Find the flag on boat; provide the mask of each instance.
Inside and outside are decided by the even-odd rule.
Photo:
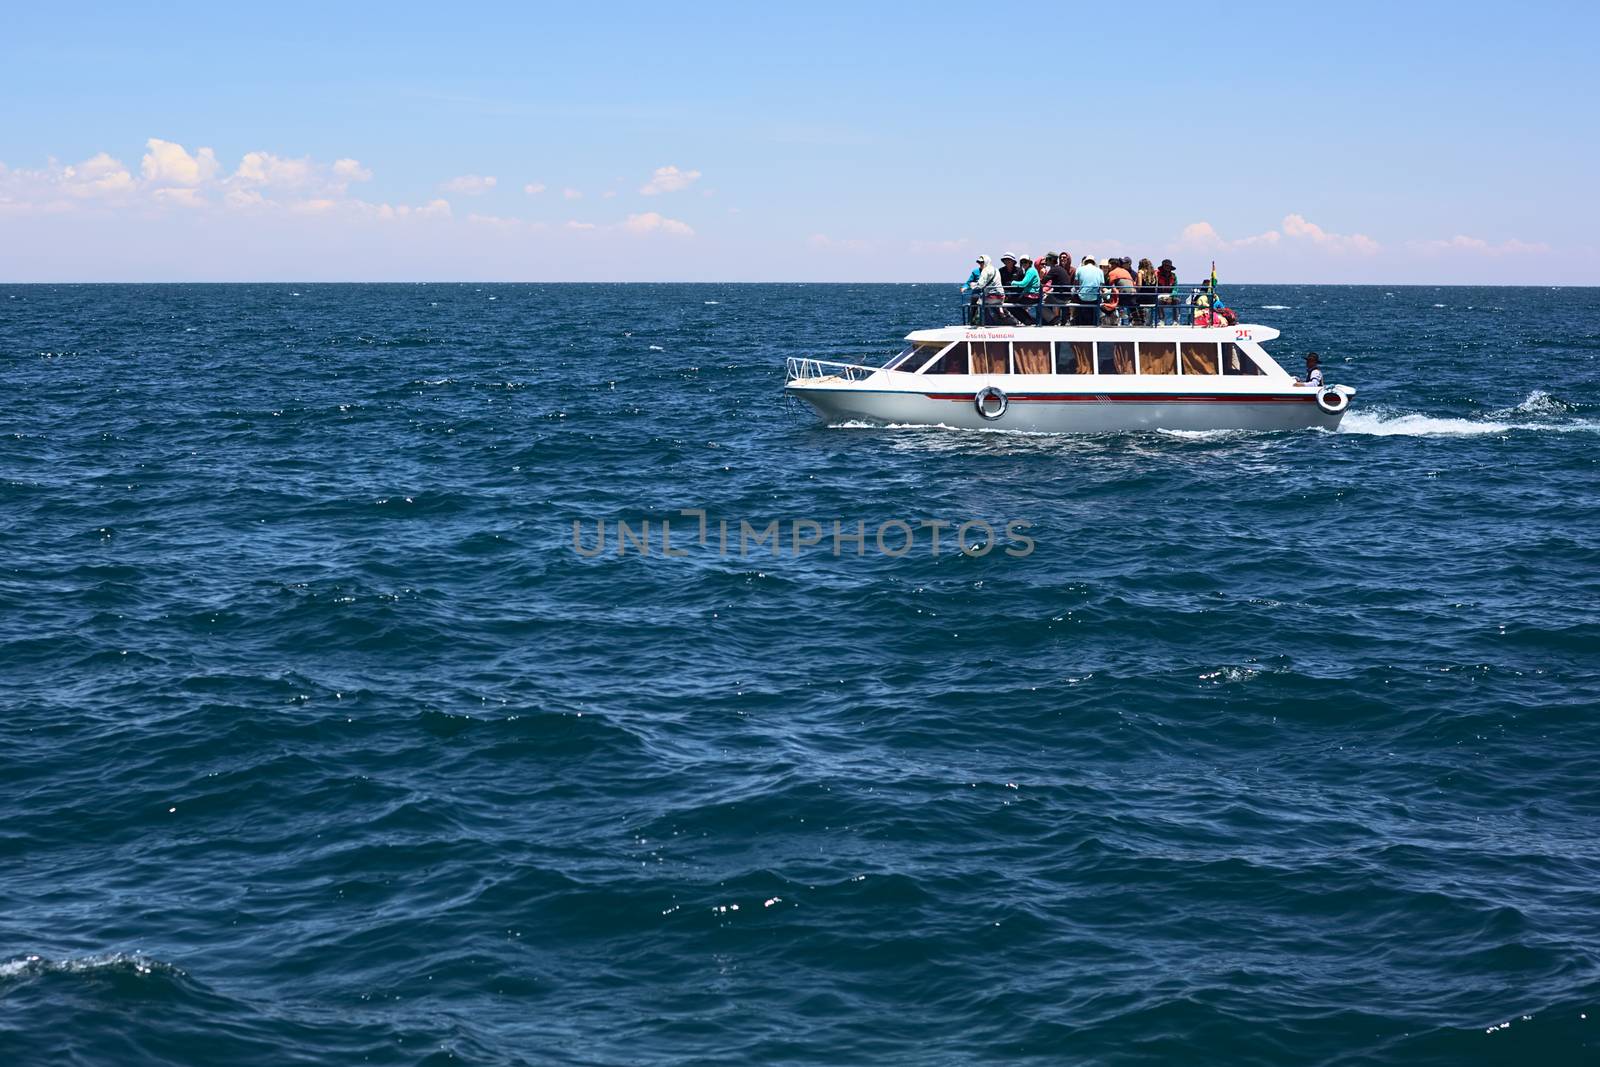
[[[1215,261],[1212,261],[1211,265],[1210,280],[1210,287],[1215,291],[1217,284],[1217,277]]]

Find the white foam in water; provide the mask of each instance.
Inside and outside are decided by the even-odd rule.
[[[1157,428],[1156,432],[1162,435],[1191,440],[1217,440],[1249,434],[1254,431],[1233,428],[1200,430],[1189,430]]]
[[[1268,310],[1288,310],[1293,309],[1289,306],[1281,305],[1263,305],[1261,309]]]
[[[1382,436],[1449,436],[1495,434],[1504,433],[1516,427],[1506,423],[1456,418],[1440,418],[1417,413],[1388,415],[1376,411],[1364,412],[1348,412],[1340,424],[1338,432]]]
[[[1572,410],[1571,405],[1553,396],[1548,391],[1535,389],[1520,403],[1508,412],[1529,415],[1553,415],[1566,414]]]
[[[1398,413],[1382,407],[1349,411],[1341,422],[1338,432],[1383,436],[1466,436],[1501,434],[1517,431],[1589,432],[1600,431],[1600,423],[1584,419],[1556,422],[1536,422],[1516,421],[1518,417],[1562,415],[1571,411],[1571,406],[1542,390],[1535,390],[1516,407],[1489,412],[1489,418],[1447,418],[1418,413]]]
[[[655,351],[659,352],[664,350],[663,346],[654,345],[650,345],[649,348],[650,351]]]
[[[77,958],[49,959],[35,954],[0,962],[0,978],[32,977],[47,974],[81,974],[105,971],[128,971],[143,976],[158,972],[182,975],[182,971],[168,963],[148,957],[140,953],[111,953]]]

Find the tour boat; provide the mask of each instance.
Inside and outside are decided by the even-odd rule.
[[[826,422],[997,429],[1053,433],[1075,432],[1336,429],[1356,390],[1343,384],[1318,388],[1297,382],[1262,347],[1279,336],[1278,330],[1259,325],[1233,325],[945,327],[909,333],[907,348],[880,366],[791,357],[787,366],[786,394],[809,402]]]

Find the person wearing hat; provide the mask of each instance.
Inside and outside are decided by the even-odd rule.
[[[1110,262],[1111,268],[1105,275],[1105,284],[1115,290],[1109,299],[1102,302],[1101,306],[1103,311],[1114,317],[1115,324],[1128,327],[1138,313],[1134,300],[1134,289],[1133,276],[1128,267],[1127,259],[1114,258]]]
[[[1043,277],[1045,288],[1041,310],[1041,325],[1070,325],[1070,313],[1066,309],[1072,302],[1071,288],[1075,282],[1070,266],[1070,256],[1065,257],[1051,254],[1046,257],[1046,269]]]
[[[1022,257],[1021,264],[1023,271],[1016,284],[1013,312],[1022,324],[1029,325],[1036,324],[1032,308],[1039,304],[1042,285],[1041,278],[1030,257]]]
[[[968,294],[969,312],[975,321],[971,324],[993,325],[1001,321],[1003,292],[998,273],[988,255],[979,255],[975,269],[962,289]]]
[[[999,277],[1004,290],[1006,308],[1003,320],[1013,318],[1011,314],[1011,306],[1015,303],[1017,294],[1016,286],[1023,273],[1014,254],[1004,254],[1001,258],[1001,264],[999,268]]]
[[[1156,271],[1157,301],[1159,306],[1160,318],[1159,325],[1178,325],[1177,301],[1178,297],[1176,292],[1177,280],[1175,269],[1170,259],[1163,259]]]

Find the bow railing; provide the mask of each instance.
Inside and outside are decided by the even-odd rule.
[[[836,379],[846,381],[862,381],[881,368],[859,364],[802,357],[788,357],[786,361],[786,381]]]

